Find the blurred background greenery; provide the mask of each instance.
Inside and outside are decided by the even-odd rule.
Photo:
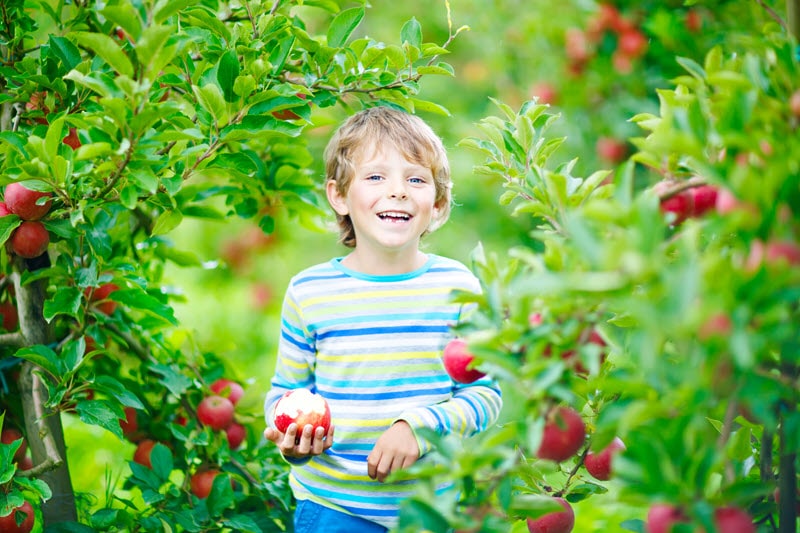
[[[472,172],[477,156],[457,145],[462,138],[479,135],[475,123],[496,111],[492,98],[516,108],[535,96],[552,105],[562,116],[554,131],[567,139],[558,156],[563,162],[577,158],[577,176],[612,167],[620,160],[597,152],[600,138],[621,142],[625,154],[630,152],[629,138],[641,134],[629,119],[637,113],[658,111],[657,89],[681,72],[675,56],[691,57],[699,61],[725,32],[755,30],[770,20],[756,2],[708,1],[689,8],[677,1],[614,1],[630,25],[646,35],[646,50],[626,65],[614,54],[620,43],[608,31],[588,45],[574,39],[587,35],[598,16],[601,4],[588,0],[493,1],[471,0],[431,1],[411,0],[404,2],[374,2],[356,33],[389,43],[399,43],[402,25],[412,17],[421,22],[424,42],[444,43],[451,27],[469,26],[451,45],[447,61],[456,68],[455,78],[430,76],[423,78],[419,97],[445,105],[451,115],[420,113],[442,137],[450,155],[456,203],[449,222],[426,239],[426,250],[468,262],[470,253],[480,242],[487,251],[501,253],[513,244],[532,243],[530,220],[512,218],[498,202],[502,185]],[[180,321],[201,351],[217,353],[228,365],[228,376],[246,384],[246,394],[238,409],[251,415],[254,426],[263,428],[261,403],[273,370],[278,335],[281,300],[289,278],[303,268],[348,252],[336,242],[332,216],[315,227],[307,221],[288,219],[277,210],[275,233],[264,236],[253,221],[232,216],[223,223],[187,219],[170,237],[179,249],[196,254],[203,263],[203,268],[170,268],[165,277],[184,301],[175,306]],[[70,454],[76,487],[102,499],[97,487],[104,464],[125,464],[134,450],[119,450],[120,442],[99,428],[82,426],[68,435],[71,446],[97,450],[95,454]],[[576,531],[616,531],[620,522],[635,512],[610,505],[600,495],[576,506]],[[322,151],[333,129],[346,115],[341,109],[313,109],[307,140],[315,174],[323,185]],[[311,34],[323,33],[330,16],[314,7],[302,7],[304,19],[320,26],[308,28]],[[576,59],[583,44],[589,48],[586,58]],[[81,476],[87,470],[96,475]]]

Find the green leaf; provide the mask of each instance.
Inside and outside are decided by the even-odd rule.
[[[217,80],[222,91],[226,101],[231,102],[236,101],[236,94],[234,90],[236,79],[239,75],[240,71],[240,66],[236,52],[233,50],[227,50],[220,58],[217,70]]]
[[[192,87],[194,94],[202,108],[210,114],[218,123],[222,123],[226,113],[226,107],[225,100],[220,87],[214,84],[207,84],[201,88],[196,86]]]
[[[153,235],[162,235],[168,233],[178,226],[183,220],[183,214],[178,210],[167,210],[158,217],[154,225],[152,232]]]
[[[450,113],[448,109],[438,104],[428,101],[412,98],[411,101],[413,103],[415,111],[420,111],[431,112],[440,115],[446,116],[450,116]]]
[[[345,10],[338,14],[332,21],[327,33],[327,43],[329,47],[338,48],[344,46],[350,36],[360,23],[364,16],[365,10],[362,6]]]
[[[134,72],[132,63],[125,53],[114,39],[107,35],[81,31],[69,33],[76,40],[79,45],[91,50],[100,57],[112,68],[121,75],[132,77]]]
[[[49,347],[42,345],[33,345],[35,346],[25,347],[20,349],[14,355],[19,358],[24,359],[40,367],[54,377],[58,377],[67,370],[64,366],[60,357]]]
[[[158,1],[153,9],[153,21],[159,24],[164,22],[171,17],[176,15],[186,8],[196,4],[201,0],[158,0]]]
[[[56,289],[54,296],[44,302],[43,311],[43,315],[46,321],[50,322],[53,318],[59,314],[64,314],[72,316],[76,316],[80,309],[82,297],[81,293],[76,287],[70,286],[61,286]]]
[[[124,439],[121,427],[119,423],[119,414],[104,400],[84,400],[77,402],[76,410],[81,420],[85,423],[98,426],[108,430],[120,439]]]
[[[172,308],[142,290],[132,289],[123,289],[112,292],[109,299],[119,302],[132,309],[144,311],[153,316],[161,319],[173,325],[178,325]]]
[[[232,490],[230,477],[226,474],[222,473],[214,477],[211,490],[206,501],[210,516],[220,516],[224,510],[232,506],[234,499],[234,495]]]
[[[67,38],[53,35],[50,35],[49,40],[50,48],[54,55],[59,58],[67,71],[71,70],[77,66],[81,60],[80,50]]]
[[[177,397],[182,397],[186,390],[193,386],[192,381],[180,372],[180,369],[175,365],[170,366],[158,364],[150,367],[152,371],[162,376],[161,383],[165,386]]]
[[[171,451],[164,445],[158,442],[151,450],[150,459],[153,471],[163,483],[167,481],[173,469],[173,459]]]
[[[12,214],[0,217],[0,245],[5,244],[15,229],[21,224],[22,220],[17,215]]]
[[[422,29],[420,23],[413,17],[405,23],[401,29],[401,44],[407,43],[416,48],[420,48],[422,44]]]

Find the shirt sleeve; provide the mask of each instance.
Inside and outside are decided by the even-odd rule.
[[[282,306],[280,335],[275,370],[270,389],[265,396],[264,409],[264,414],[266,422],[269,427],[275,427],[272,415],[275,403],[286,391],[303,387],[315,390],[314,372],[316,352],[316,342],[314,336],[308,331],[303,318],[302,310],[295,298],[291,283],[286,292]]]
[[[458,384],[454,386],[452,396],[449,400],[430,406],[412,409],[401,414],[397,419],[406,421],[415,432],[420,450],[420,456],[431,450],[431,443],[417,434],[416,430],[420,428],[428,428],[442,435],[453,434],[464,437],[468,437],[483,431],[497,421],[502,405],[502,400],[500,388],[495,382],[488,378],[483,378],[475,382],[464,385]]]

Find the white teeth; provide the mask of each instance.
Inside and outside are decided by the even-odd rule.
[[[408,220],[412,217],[408,213],[400,212],[388,211],[384,212],[378,213],[378,215],[381,219],[392,218],[396,218],[404,220]]]

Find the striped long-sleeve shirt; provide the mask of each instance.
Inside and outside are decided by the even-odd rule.
[[[463,305],[452,301],[452,290],[481,291],[478,281],[465,266],[454,260],[430,254],[427,263],[418,270],[401,275],[379,276],[361,274],[344,267],[339,258],[304,270],[291,279],[284,298],[279,352],[271,388],[265,399],[265,418],[271,427],[273,406],[285,391],[303,386],[321,394],[329,403],[336,430],[332,447],[321,455],[293,465],[290,480],[296,499],[311,499],[323,505],[357,515],[390,528],[396,524],[400,501],[414,493],[414,481],[378,483],[367,476],[367,457],[379,436],[397,420],[405,420],[413,429],[430,428],[442,434],[473,435],[496,421],[502,404],[499,388],[487,377],[468,385],[454,383],[445,371],[440,354],[453,335],[451,327],[460,321]],[[431,447],[417,434],[421,455]]]

